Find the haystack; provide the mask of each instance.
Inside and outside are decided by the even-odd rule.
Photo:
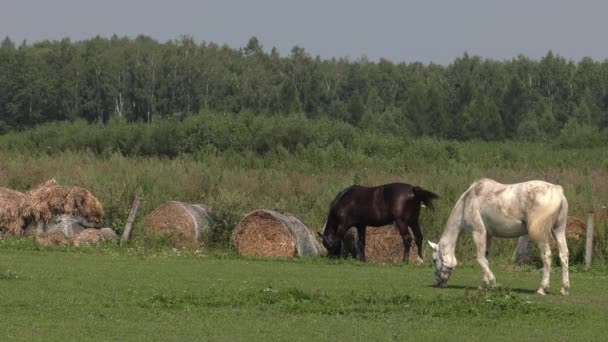
[[[87,228],[100,227],[103,223],[104,212],[100,202],[87,190],[79,187],[65,186],[58,184],[53,178],[26,192],[24,199],[19,209],[19,216],[24,224],[24,234],[38,236],[48,235],[56,231],[61,232],[69,238]]]
[[[379,227],[366,227],[366,239],[365,254],[367,262],[378,263],[396,263],[403,262],[404,250],[403,240],[398,228],[394,225],[387,225]],[[415,261],[418,259],[417,246],[413,238],[413,235],[410,229],[410,234],[412,234],[412,241],[408,261]],[[357,236],[357,229],[351,228],[347,234],[352,236],[356,242]]]
[[[190,204],[174,201],[170,201],[161,205],[146,217],[144,224],[143,233],[145,237],[160,238],[166,239],[176,246],[198,248],[204,246],[204,238],[209,228],[209,210],[206,206],[198,204]]]
[[[319,256],[326,251],[316,239],[312,230],[301,220],[294,216],[274,210],[259,209],[251,212],[245,215],[236,227],[233,232],[231,240],[233,247],[237,250],[240,255],[268,257]]]
[[[526,235],[519,238],[518,243],[513,258],[516,264],[528,264],[533,263],[540,258],[538,251],[534,246],[535,244]],[[586,225],[581,219],[573,216],[568,216],[566,228],[566,237],[569,248],[579,246],[585,241],[586,235]],[[550,242],[552,253],[557,255],[558,251],[557,244],[555,240],[551,238]]]
[[[5,188],[0,188],[0,232],[5,231],[12,235],[21,235],[22,222],[19,217],[19,209],[24,198],[24,194],[17,191]]]

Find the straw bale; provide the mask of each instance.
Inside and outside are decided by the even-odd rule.
[[[572,216],[568,216],[567,220],[566,235],[566,239],[579,243],[586,239],[586,225],[583,220],[577,217]]]
[[[46,224],[52,223],[55,217],[64,214],[81,217],[94,226],[100,226],[103,222],[104,213],[100,202],[87,190],[79,187],[65,186],[58,184],[53,178],[26,192],[24,200],[20,208],[20,215],[24,222],[36,222],[40,221]]]
[[[0,231],[6,230],[11,235],[21,235],[23,223],[19,216],[19,209],[24,198],[24,194],[17,191],[5,188],[0,188]]]
[[[258,209],[246,214],[234,230],[232,236],[231,240],[233,247],[237,250],[240,255],[269,257],[320,256],[325,250],[316,239],[312,230],[300,219],[292,215],[274,210]]]
[[[164,238],[174,245],[181,247],[191,247],[196,248],[203,247],[204,243],[204,238],[209,229],[209,210],[206,206],[198,204],[191,204],[174,201],[169,201],[161,205],[146,217],[144,224],[143,233],[145,237],[159,238]]]
[[[365,254],[367,262],[376,263],[396,263],[403,262],[404,248],[403,240],[398,228],[392,224],[379,227],[374,227],[368,226],[366,229],[366,239]],[[415,261],[418,259],[417,246],[410,229],[410,234],[412,234],[412,241],[410,249],[409,261]],[[357,229],[351,228],[348,233],[351,234],[356,242],[357,236]]]

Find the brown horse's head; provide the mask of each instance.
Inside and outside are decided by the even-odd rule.
[[[323,245],[327,250],[328,254],[327,254],[329,258],[339,258],[341,254],[342,250],[342,241],[336,237],[335,230],[335,226],[333,229],[326,223],[323,234],[319,233],[317,234],[321,237]]]

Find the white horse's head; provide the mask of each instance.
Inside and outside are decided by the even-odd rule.
[[[436,270],[435,273],[435,286],[440,287],[447,287],[447,283],[455,267],[450,267],[445,264],[443,254],[439,245],[430,241],[427,242],[432,249],[432,255]]]

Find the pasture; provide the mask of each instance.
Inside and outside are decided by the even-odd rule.
[[[601,209],[608,199],[608,156],[606,148],[570,149],[543,144],[507,142],[495,143],[441,141],[433,139],[399,140],[385,136],[364,134],[356,137],[348,149],[340,144],[300,146],[292,152],[281,148],[261,156],[247,150],[218,152],[211,147],[173,158],[129,156],[111,150],[98,153],[87,150],[0,150],[0,186],[23,191],[47,179],[56,178],[60,183],[85,187],[98,197],[104,206],[106,224],[120,231],[127,220],[129,199],[134,193],[144,199],[134,232],[134,241],[122,248],[108,244],[98,248],[42,247],[27,239],[0,240],[0,306],[3,317],[0,328],[7,340],[311,340],[410,340],[415,337],[430,340],[600,340],[605,334],[603,323],[608,319],[606,285],[608,270],[604,264],[607,248],[606,212]],[[374,185],[398,180],[421,186],[440,195],[435,211],[425,210],[420,217],[425,238],[436,242],[456,200],[473,180],[487,176],[506,183],[539,178],[563,185],[570,204],[570,214],[583,218],[591,207],[598,213],[593,270],[581,271],[582,249],[571,249],[571,296],[558,296],[561,274],[555,261],[551,281],[551,295],[541,297],[534,294],[542,273],[538,268],[514,268],[508,264],[516,240],[500,240],[494,245],[490,261],[500,289],[487,292],[476,290],[482,278],[469,234],[462,237],[457,250],[459,265],[445,290],[433,288],[433,270],[427,249],[425,265],[375,265],[323,259],[266,260],[237,257],[228,246],[229,236],[243,214],[258,208],[280,208],[298,215],[316,230],[321,230],[329,204],[338,191],[351,184]],[[142,241],[143,217],[168,199],[210,205],[214,222],[204,252],[177,250],[160,241]]]
[[[559,272],[552,272],[552,294],[542,297],[534,294],[540,277],[540,269],[513,269],[503,262],[494,260],[493,265],[500,288],[489,292],[477,290],[481,274],[477,265],[466,261],[457,269],[447,289],[432,288],[433,272],[429,260],[423,265],[375,265],[346,261],[331,262],[325,259],[269,260],[238,258],[222,251],[206,254],[134,244],[126,249],[107,245],[96,249],[41,248],[29,240],[0,240],[0,305],[3,317],[0,327],[5,340],[199,340],[216,341],[249,340],[411,340],[416,337],[426,340],[602,340],[606,337],[604,323],[608,318],[608,295],[605,291],[608,271],[603,265],[587,271],[572,267],[572,291],[569,297],[559,296]]]

